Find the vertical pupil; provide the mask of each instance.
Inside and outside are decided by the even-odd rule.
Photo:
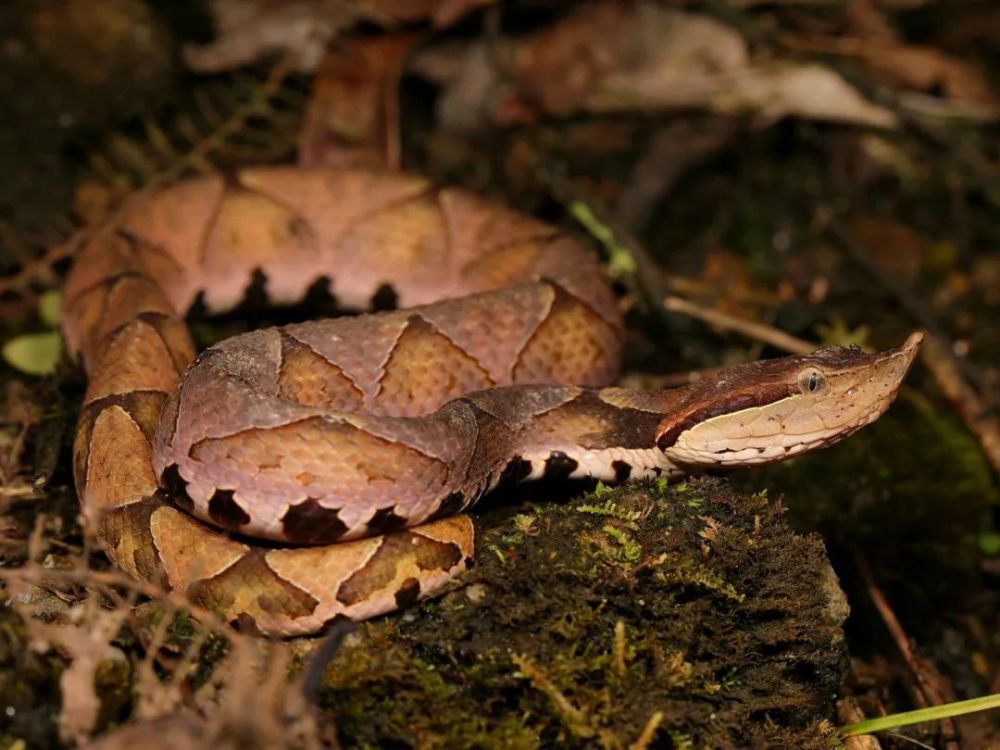
[[[811,392],[816,390],[818,383],[818,373],[814,372],[810,374],[808,383],[808,387]]]

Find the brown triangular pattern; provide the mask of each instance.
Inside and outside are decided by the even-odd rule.
[[[545,319],[555,298],[554,292],[549,285],[536,284],[515,287],[471,296],[459,301],[449,301],[421,309],[420,314],[465,352],[477,360],[497,385],[511,382],[513,364],[536,329]]]
[[[560,236],[547,244],[539,256],[533,272],[537,277],[555,280],[559,286],[590,307],[607,323],[620,331],[622,327],[622,315],[616,300],[597,257],[575,240],[567,236]]]
[[[152,538],[172,587],[183,587],[192,582],[219,576],[236,564],[251,548],[197,521],[186,514],[169,506],[163,506],[154,511],[149,521]]]
[[[618,374],[621,346],[620,332],[602,319],[590,306],[555,285],[556,300],[548,316],[538,328],[518,358],[513,371],[515,381],[524,383],[569,382],[585,385],[606,385]]]
[[[74,462],[80,458],[86,461],[86,455],[89,450],[90,435],[95,421],[102,411],[111,406],[116,406],[126,411],[132,419],[139,427],[148,443],[152,443],[160,413],[167,398],[167,394],[159,391],[134,390],[123,394],[118,394],[87,404],[81,411],[75,440],[83,444],[74,446]],[[75,476],[84,477],[85,464],[75,464]],[[83,454],[78,450],[83,447]]]
[[[109,406],[100,413],[94,422],[89,443],[90,447],[84,500],[89,510],[102,510],[139,501],[155,493],[157,485],[151,462],[151,450],[140,428],[126,411],[118,406]]]
[[[111,509],[105,513],[96,512],[88,521],[96,528],[103,547],[114,564],[134,578],[150,582],[164,590],[170,590],[171,586],[160,560],[154,539],[151,525],[152,519],[164,505],[157,495],[143,501]],[[84,510],[86,516],[88,509],[85,505]]]
[[[400,306],[408,307],[440,298],[442,274],[448,268],[447,243],[444,220],[434,193],[424,193],[386,207],[361,219],[341,235],[337,244],[338,270],[335,281],[335,292],[339,300],[360,296],[367,302],[384,283],[391,283]]]
[[[68,278],[63,290],[65,309],[69,309],[74,303],[79,295],[86,293],[97,285],[106,284],[108,279],[113,279],[129,273],[146,275],[146,271],[131,242],[119,232],[103,230],[90,239],[77,254],[72,273]],[[71,318],[65,321],[71,323]]]
[[[140,320],[136,320],[121,327],[104,342],[94,365],[95,377],[89,382],[85,403],[107,396],[139,390],[171,391],[179,378],[172,356],[156,329]]]
[[[329,271],[321,262],[318,241],[313,229],[299,214],[265,194],[231,185],[224,194],[211,227],[205,239],[203,273],[210,284],[205,284],[204,301],[207,309],[212,312],[230,309],[242,300],[255,270],[260,269],[266,280],[268,298],[276,302],[293,302],[301,298],[315,278]]]
[[[156,329],[167,346],[178,372],[182,372],[193,360],[196,354],[195,348],[187,326],[183,320],[171,315],[165,315],[150,313],[143,313],[139,316],[142,321]]]
[[[420,316],[414,314],[397,340],[394,348],[384,367],[375,403],[379,413],[402,416],[424,414],[465,393],[490,387],[495,384],[481,364]]]
[[[508,245],[470,261],[461,270],[461,282],[463,286],[475,291],[494,289],[521,282],[537,281],[541,276],[535,271],[542,248],[538,241],[531,240]]]
[[[107,310],[98,333],[103,337],[109,332],[137,318],[144,313],[157,313],[163,315],[171,315],[173,311],[156,282],[147,277],[138,275],[129,275],[118,278],[109,290]]]
[[[333,253],[344,233],[363,219],[388,207],[429,191],[431,185],[422,178],[405,175],[384,175],[362,170],[344,170],[325,168],[304,169],[292,168],[243,169],[237,177],[243,186],[274,198],[287,206],[293,206],[315,231],[319,239],[321,250],[328,260],[333,260]]]
[[[487,255],[504,246],[550,237],[557,232],[553,227],[529,218],[508,208],[485,200],[465,191],[447,188],[440,191],[439,200],[447,226],[452,268],[461,269],[471,262]]]
[[[343,370],[305,344],[286,333],[282,337],[282,358],[278,381],[278,394],[306,405],[341,411],[355,411],[363,406],[364,394],[345,374]]]
[[[407,325],[407,313],[389,313],[380,315],[320,321],[302,326],[289,326],[284,328],[289,334],[315,351],[341,369],[344,373],[366,396],[366,405],[370,405],[377,392],[383,366],[389,357],[397,340]]]
[[[198,271],[202,265],[206,233],[213,224],[225,187],[223,177],[207,176],[179,182],[132,206],[120,227],[145,244],[164,249],[169,257],[186,272],[182,276],[171,270],[163,276],[155,277],[163,284],[169,296],[178,309],[186,309],[193,301],[198,286],[211,282]],[[153,262],[149,270],[167,270],[162,263]],[[151,256],[148,252],[143,252],[144,259],[149,260]]]
[[[274,617],[295,619],[310,616],[319,603],[312,595],[282,579],[269,567],[262,550],[252,550],[223,572],[211,578],[196,581],[188,587],[187,592],[192,600],[231,619],[238,613],[248,615],[259,625],[265,626]]]
[[[438,541],[407,531],[403,531],[385,537],[380,547],[364,566],[341,585],[336,598],[346,606],[351,606],[386,589],[392,594],[406,581],[422,571],[449,570],[459,564],[463,558],[462,552],[458,546],[452,543]]]

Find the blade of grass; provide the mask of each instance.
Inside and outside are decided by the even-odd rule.
[[[859,722],[842,727],[839,732],[846,736],[855,736],[893,729],[914,724],[940,720],[978,711],[1000,708],[1000,694],[992,694],[977,698],[934,706],[912,711],[898,713]]]

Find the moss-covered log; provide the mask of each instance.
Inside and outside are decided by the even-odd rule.
[[[761,496],[737,496],[719,480],[699,480],[671,487],[649,483],[612,491],[605,488],[571,504],[543,505],[508,519],[481,535],[478,564],[446,595],[401,616],[364,625],[346,641],[327,669],[321,692],[322,707],[336,723],[344,746],[391,747],[827,747],[836,744],[828,717],[844,672],[846,653],[841,626],[848,610],[819,538],[796,535],[784,522],[780,505]]]

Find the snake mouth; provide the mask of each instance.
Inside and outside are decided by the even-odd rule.
[[[744,365],[726,370],[710,385],[692,387],[687,402],[659,425],[656,443],[671,461],[688,466],[731,468],[771,462],[833,444],[882,416],[894,400],[923,340],[923,332],[915,332],[899,347],[868,355],[857,348],[830,347],[804,356],[789,357]]]

